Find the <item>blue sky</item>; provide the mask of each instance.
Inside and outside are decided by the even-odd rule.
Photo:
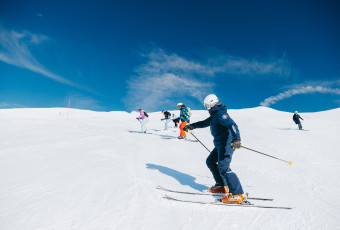
[[[0,108],[19,108],[66,107],[70,98],[72,108],[106,111],[132,111],[142,107],[148,111],[175,110],[179,101],[193,109],[204,109],[202,101],[207,94],[214,93],[231,109],[236,109],[265,106],[284,111],[314,112],[340,107],[340,2],[327,0],[283,1],[152,1],[26,1],[6,0],[0,2]]]

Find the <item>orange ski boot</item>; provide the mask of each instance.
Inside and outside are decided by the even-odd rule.
[[[210,189],[209,187],[209,192],[212,193],[222,193],[226,194],[230,191],[229,190],[228,186],[223,186],[225,187],[221,186],[217,186],[216,185],[212,186]]]
[[[212,193],[225,193],[224,187],[222,186],[217,186],[216,185],[212,186],[210,189],[209,187],[209,192]]]
[[[243,194],[241,194],[233,195],[229,193],[227,196],[221,198],[221,201],[224,203],[229,203],[240,204],[244,204],[244,198]]]

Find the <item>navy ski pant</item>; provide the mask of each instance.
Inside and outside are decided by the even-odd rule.
[[[214,148],[213,150],[208,157],[206,161],[206,163],[208,167],[212,173],[217,185],[219,186],[223,186],[227,185],[229,188],[229,192],[233,194],[243,194],[244,192],[242,188],[241,184],[236,174],[231,170],[230,165],[232,158],[232,156],[235,150],[231,148],[231,146],[227,144],[228,147],[220,149]]]

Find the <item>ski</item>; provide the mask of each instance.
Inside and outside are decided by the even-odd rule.
[[[133,131],[127,131],[131,133],[144,134],[152,134],[154,133],[147,132]]]
[[[192,142],[199,142],[197,140],[193,140],[185,138],[181,139],[178,139],[178,137],[162,137],[162,139],[175,139],[187,141]]]
[[[181,191],[173,190],[162,187],[158,185],[157,189],[158,189],[169,192],[176,193],[186,194],[193,195],[198,195],[213,196],[217,197],[224,196],[227,194],[219,193],[211,193],[195,192],[191,192]],[[273,199],[264,198],[248,197],[246,198],[249,200],[254,200],[269,201],[273,201]]]
[[[197,201],[193,201],[181,199],[174,198],[167,195],[165,195],[165,197],[166,199],[180,202],[190,203],[194,203],[206,205],[216,205],[220,206],[239,207],[261,208],[274,209],[284,209],[288,210],[293,209],[290,207],[274,206],[256,205],[253,204],[248,202],[249,203],[241,204],[235,204],[219,202],[211,202]]]
[[[193,140],[185,138],[184,139],[185,141],[194,142],[199,142],[197,140]]]

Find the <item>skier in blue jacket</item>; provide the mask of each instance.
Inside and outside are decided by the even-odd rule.
[[[301,130],[303,129],[302,126],[300,119],[304,120],[303,119],[298,113],[298,110],[297,112],[296,110],[293,116],[293,119],[296,124],[298,125],[300,131]]]
[[[196,128],[204,128],[210,126],[210,131],[214,138],[214,145],[215,147],[207,158],[206,163],[212,173],[215,180],[216,184],[209,189],[210,192],[215,193],[226,193],[226,196],[222,198],[222,202],[229,203],[244,203],[243,190],[240,182],[236,174],[231,170],[230,165],[235,149],[241,148],[241,144],[240,133],[236,124],[229,116],[226,108],[216,95],[210,94],[204,100],[204,106],[210,112],[210,117],[202,121],[186,125],[183,129],[184,131],[192,130]]]
[[[190,121],[190,117],[188,109],[183,103],[178,103],[177,106],[180,111],[180,117],[176,118],[178,119],[182,122],[181,123],[179,127],[180,131],[180,136],[177,138],[181,139],[184,139],[186,136],[185,131],[183,131],[183,127],[185,127]]]

